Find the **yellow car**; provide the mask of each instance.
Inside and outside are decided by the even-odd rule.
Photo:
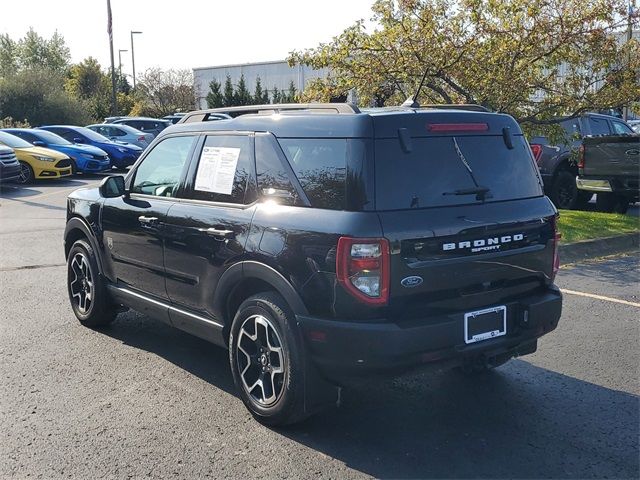
[[[13,149],[19,161],[21,169],[20,176],[17,183],[28,183],[36,179],[45,179],[65,177],[71,175],[72,171],[70,158],[66,155],[50,149],[34,146],[22,139],[8,133],[0,131],[0,143]]]

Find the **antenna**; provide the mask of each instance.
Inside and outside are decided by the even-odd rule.
[[[424,82],[428,73],[428,69],[426,69],[423,75],[419,85],[413,97],[408,98],[403,102],[402,106],[408,108],[420,108],[420,104],[416,101],[422,88]]]

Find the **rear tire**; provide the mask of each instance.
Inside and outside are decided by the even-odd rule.
[[[275,292],[264,292],[250,297],[240,305],[233,321],[229,338],[229,358],[234,381],[243,402],[257,421],[269,426],[285,425],[300,421],[306,417],[304,405],[305,360],[302,339],[296,326],[295,317],[282,297]]]
[[[76,241],[70,249],[67,260],[67,283],[69,299],[74,313],[82,325],[92,328],[107,325],[115,319],[117,313],[108,296],[105,283],[99,272],[94,250],[86,240],[82,239]]]
[[[551,191],[551,199],[558,209],[576,209],[579,203],[579,191],[576,185],[575,175],[570,170],[560,170],[555,176]]]
[[[596,208],[598,212],[626,214],[629,207],[629,198],[609,192],[597,193],[596,204]]]

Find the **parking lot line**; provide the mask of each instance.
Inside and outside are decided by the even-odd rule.
[[[580,296],[616,303],[637,307],[640,307],[640,303],[632,302],[624,300],[593,294],[582,292],[565,289],[561,289],[561,292],[567,294]]]

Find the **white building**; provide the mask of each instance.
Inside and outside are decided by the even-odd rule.
[[[321,77],[327,77],[328,69],[314,70],[309,67],[300,65],[290,67],[286,61],[274,61],[205,67],[193,69],[194,77],[194,84],[198,108],[207,108],[206,97],[209,90],[209,84],[214,79],[219,81],[223,90],[227,75],[231,77],[232,82],[235,88],[243,73],[248,91],[253,94],[257,78],[259,76],[263,90],[267,90],[271,97],[274,87],[281,91],[287,91],[292,80],[297,92],[302,91],[310,80]]]

